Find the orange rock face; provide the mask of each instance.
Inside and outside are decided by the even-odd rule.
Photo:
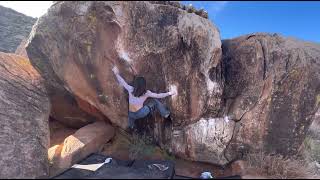
[[[39,74],[31,65],[27,58],[13,54],[0,53],[0,150],[2,154],[0,158],[0,178],[29,178],[46,177],[48,174],[47,150],[49,146],[49,133],[48,120],[50,112],[50,104],[43,81]]]

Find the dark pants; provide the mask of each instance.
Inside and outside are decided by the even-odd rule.
[[[166,109],[166,108],[159,100],[155,99],[151,99],[151,101],[145,105],[139,110],[135,112],[130,112],[129,110],[128,114],[129,128],[134,128],[134,126],[135,120],[140,119],[145,117],[150,113],[154,112],[155,110],[159,110],[158,111],[162,117],[166,118],[170,115],[170,111]]]

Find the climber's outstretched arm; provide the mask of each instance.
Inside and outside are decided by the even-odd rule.
[[[128,84],[119,74],[119,71],[117,67],[115,65],[112,70],[116,76],[117,79],[120,85],[124,87],[127,91],[132,91],[133,89],[133,87]]]
[[[147,94],[148,97],[157,98],[163,98],[171,95],[175,95],[177,93],[173,91],[172,91],[165,93],[154,93],[148,90],[146,94]]]

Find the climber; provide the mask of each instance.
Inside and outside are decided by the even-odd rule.
[[[129,95],[129,105],[128,120],[129,130],[133,130],[134,126],[135,120],[140,119],[145,117],[156,109],[159,111],[161,116],[168,120],[171,120],[170,113],[170,111],[158,100],[155,98],[163,98],[169,96],[174,95],[177,93],[174,91],[170,91],[166,93],[154,93],[149,90],[146,90],[146,80],[142,77],[135,77],[134,81],[133,82],[133,86],[128,85],[126,81],[119,75],[119,71],[117,67],[115,65],[112,70],[116,76],[117,79],[120,85],[122,86],[128,91]],[[152,98],[150,102],[145,105],[144,104],[145,100],[149,97]]]

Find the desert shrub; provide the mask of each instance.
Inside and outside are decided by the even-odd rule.
[[[156,148],[152,143],[152,138],[144,134],[142,135],[136,134],[134,133],[131,138],[131,142],[129,146],[129,155],[131,159],[140,159],[146,156],[150,156],[151,155],[155,152],[155,148]]]
[[[247,162],[247,168],[249,172],[253,172],[259,175],[267,178],[276,179],[293,179],[308,178],[312,178],[316,177],[315,171],[304,159],[294,158],[293,157],[289,158],[284,157],[278,154],[274,155],[267,154],[263,152],[252,152],[247,154],[245,158]]]
[[[311,138],[310,136],[307,136],[304,141],[304,155],[307,160],[311,162],[315,161],[320,162],[320,144],[319,140]]]
[[[187,12],[190,13],[195,13],[196,11],[195,7],[194,7],[191,5],[190,4],[187,8]]]
[[[208,19],[208,13],[203,9],[201,9],[197,11],[194,13],[204,18]]]

